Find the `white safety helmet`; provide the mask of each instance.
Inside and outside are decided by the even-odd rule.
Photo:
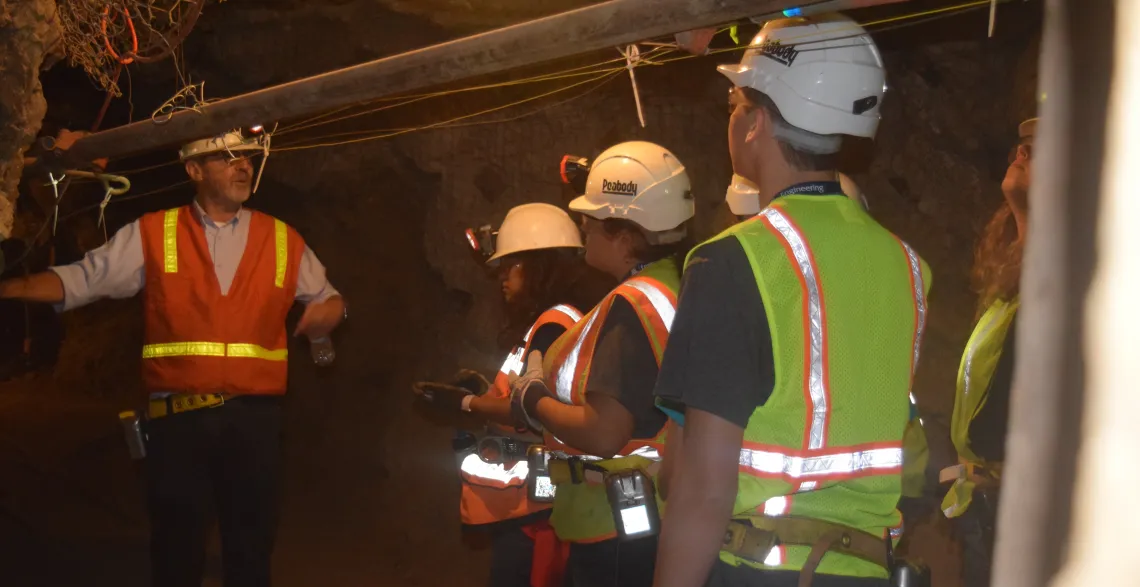
[[[544,203],[531,203],[514,207],[509,210],[497,234],[494,254],[488,259],[488,263],[497,262],[501,257],[522,251],[555,248],[574,248],[579,249],[583,247],[579,229],[567,212],[556,206]]]
[[[629,220],[642,228],[651,244],[662,244],[680,241],[686,234],[684,223],[695,215],[695,207],[691,192],[690,181],[683,165],[670,151],[658,145],[642,141],[632,141],[616,145],[606,150],[592,163],[586,184],[585,194],[569,203],[570,209],[597,219],[615,218]]]
[[[244,137],[240,129],[211,137],[190,142],[184,145],[179,152],[180,160],[184,162],[192,158],[225,151],[232,159],[241,156],[248,156],[253,152],[261,152],[262,157],[251,192],[256,193],[269,154],[271,133],[267,132],[251,137]]]
[[[847,135],[871,138],[875,135],[880,119],[880,107],[886,88],[886,75],[881,55],[870,35],[858,24],[846,16],[831,13],[804,18],[786,18],[767,22],[755,37],[739,65],[722,65],[717,68],[738,87],[747,87],[761,92],[773,101],[784,119],[792,126],[819,135]]]
[[[228,152],[251,151],[263,151],[267,149],[268,135],[263,135],[248,138],[244,137],[240,131],[235,130],[220,135],[198,140],[185,144],[180,150],[180,160],[185,161],[190,158],[224,151]]]
[[[760,213],[759,188],[749,180],[735,173],[726,193],[726,203],[733,214],[739,216],[752,216]],[[847,174],[839,173],[839,181],[844,195],[859,204],[864,210],[868,209],[866,200],[862,192],[855,182]]]

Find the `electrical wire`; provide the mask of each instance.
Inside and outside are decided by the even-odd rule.
[[[567,85],[550,91],[513,102],[435,123],[362,138],[326,143],[321,143],[308,145],[290,146],[274,149],[277,152],[284,152],[324,147],[338,146],[363,142],[396,136],[412,132],[434,128],[471,118],[499,111],[546,97],[589,83],[598,81],[610,73],[586,80]],[[625,71],[624,67],[618,71]]]
[[[514,121],[577,99],[601,87],[628,69],[624,65],[602,69],[597,68],[626,61],[623,57],[515,80],[406,96],[387,97],[338,108],[284,128],[276,134],[285,134],[370,114],[432,98],[488,89],[502,88],[591,75],[592,77],[523,99],[434,123],[406,128],[343,132],[306,139],[313,141],[322,141],[339,136],[373,133],[368,136],[348,140],[284,146],[273,151],[284,152],[345,145],[377,140],[430,129],[465,127]],[[969,2],[870,21],[861,25],[869,33],[877,33],[934,21],[986,7],[992,0],[977,0]],[[596,84],[572,97],[514,116],[494,120],[463,122],[473,118],[505,110],[592,83]],[[662,45],[648,52],[636,66],[662,65],[694,58],[699,55],[666,56],[677,51],[673,47]],[[111,203],[132,200],[172,190],[191,182],[187,180],[138,194],[115,198]],[[383,102],[396,103],[325,120],[321,120],[349,109]],[[173,165],[180,162],[176,160],[168,162],[120,172],[121,175],[140,173]],[[707,51],[707,56],[747,50],[749,46],[737,46]],[[64,220],[99,207],[96,203],[62,216]],[[819,33],[810,33],[785,40],[807,39]],[[853,26],[851,38],[865,34]],[[25,260],[32,249],[28,250],[14,266]],[[41,237],[46,227],[46,223],[32,243]],[[717,34],[727,31],[729,27],[718,29]]]

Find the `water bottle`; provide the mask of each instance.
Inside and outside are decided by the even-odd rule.
[[[334,362],[336,354],[330,338],[326,336],[309,341],[312,358],[316,366],[325,367],[329,366]]]
[[[146,457],[145,439],[145,435],[142,429],[141,418],[135,410],[124,411],[119,413],[119,419],[124,431],[126,441],[130,455],[133,460],[140,460]]]

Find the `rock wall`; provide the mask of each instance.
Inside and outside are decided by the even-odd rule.
[[[61,44],[62,31],[56,16],[55,0],[0,0],[0,100],[0,240],[8,238],[12,232],[18,186],[23,169],[24,153],[35,139],[47,109],[39,79],[39,72],[63,57]]]

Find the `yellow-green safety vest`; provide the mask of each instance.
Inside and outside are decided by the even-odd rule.
[[[967,471],[975,466],[983,466],[995,472],[1000,468],[1000,463],[987,462],[970,449],[969,429],[970,424],[984,406],[988,395],[989,384],[1001,357],[1005,341],[1019,305],[1019,297],[1009,301],[997,300],[985,311],[970,337],[961,361],[958,375],[954,409],[951,424],[951,439],[956,449],[960,464],[965,465]],[[957,479],[943,499],[942,510],[946,517],[952,518],[962,515],[970,505],[975,485],[968,474]]]
[[[767,401],[753,412],[744,433],[734,517],[740,521],[767,516],[794,516],[828,521],[883,536],[884,544],[892,530],[901,530],[901,515],[896,508],[901,491],[904,431],[910,418],[910,393],[926,317],[926,296],[931,279],[929,269],[912,248],[880,225],[846,196],[791,195],[778,198],[755,218],[729,229],[716,238],[737,238],[748,257],[766,310],[775,362],[775,385]],[[801,570],[810,552],[809,546],[777,545],[762,563],[746,560],[721,550],[720,558],[728,564],[785,570]],[[816,570],[820,573],[864,577],[887,577],[886,569],[867,561],[836,553],[827,553]]]

